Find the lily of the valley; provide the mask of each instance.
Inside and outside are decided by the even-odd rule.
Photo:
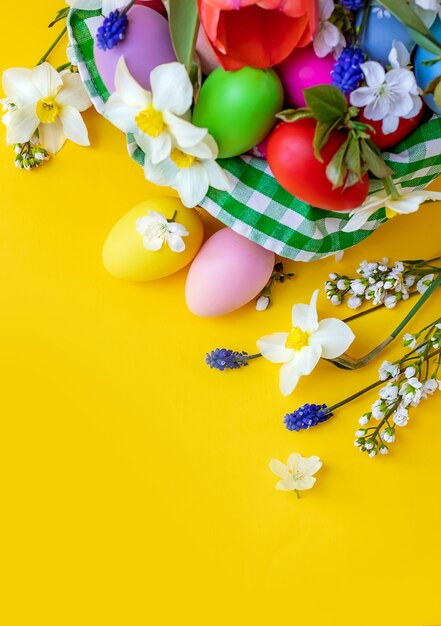
[[[390,134],[397,130],[400,118],[411,119],[419,113],[423,104],[414,74],[407,66],[410,61],[410,56],[402,43],[395,41],[389,56],[389,61],[393,69],[386,72],[382,65],[375,61],[367,61],[360,66],[365,78],[366,86],[359,87],[351,93],[350,100],[352,105],[358,107],[364,107],[363,112],[365,117],[369,120],[378,121],[382,120],[382,130],[384,134]]]
[[[111,95],[104,108],[104,113],[112,123],[125,133],[132,133],[152,164],[156,164],[169,157],[174,144],[183,149],[192,148],[201,142],[207,136],[207,129],[196,127],[184,118],[188,113],[193,101],[193,87],[184,66],[176,62],[160,65],[150,73],[151,92],[146,90],[133,78],[128,69],[125,60],[121,57],[117,65],[115,76],[116,91]]]
[[[348,325],[341,320],[330,318],[318,322],[317,308],[316,304],[319,290],[315,290],[313,294],[309,305],[303,304],[294,305],[292,311],[292,329],[288,332],[281,332],[265,336],[256,342],[263,357],[274,363],[282,364],[280,372],[280,390],[284,396],[290,395],[294,390],[301,376],[309,375],[317,365],[321,357],[328,359],[333,359],[342,355],[352,343],[355,337]]]
[[[190,235],[186,228],[182,225],[173,221],[169,221],[164,215],[158,212],[149,211],[148,215],[140,217],[136,221],[136,230],[143,238],[143,244],[144,248],[150,251],[158,251],[164,246],[168,245],[173,252],[179,253],[185,251],[185,244],[183,237]]]
[[[49,63],[45,62],[33,69],[19,68],[8,69],[3,73],[2,82],[3,89],[7,95],[8,111],[2,118],[7,128],[6,140],[8,144],[26,143],[32,139],[38,129],[40,144],[52,154],[59,151],[67,138],[82,146],[90,145],[87,129],[80,113],[90,107],[91,103],[83,87],[79,74],[68,72],[60,75]]]
[[[271,471],[281,479],[274,488],[284,491],[298,491],[311,489],[316,481],[314,474],[322,467],[322,463],[317,455],[306,458],[297,453],[293,453],[288,458],[286,464],[276,459],[271,460],[269,466]]]
[[[177,191],[184,205],[189,208],[193,208],[200,203],[207,193],[209,186],[221,190],[228,191],[231,186],[226,172],[220,167],[216,161],[218,150],[216,143],[211,136],[207,135],[200,143],[190,148],[173,147],[169,157],[156,165],[146,156],[144,168],[146,179],[157,185],[171,187]],[[144,139],[141,135],[138,139],[139,146],[147,153]]]
[[[441,200],[441,192],[421,190],[406,193],[398,184],[396,187],[399,197],[395,198],[383,189],[379,192],[368,197],[360,207],[353,210],[350,214],[350,219],[344,227],[342,232],[353,232],[358,230],[363,227],[372,215],[382,208],[386,208],[386,217],[391,218],[399,214],[409,214],[418,211],[421,205],[429,202]]]
[[[111,12],[121,8],[128,4],[128,0],[66,0],[66,4],[75,9],[86,10],[92,11],[101,9],[104,16],[108,16]]]

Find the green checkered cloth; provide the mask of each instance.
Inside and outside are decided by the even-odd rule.
[[[365,239],[380,225],[386,221],[385,210],[381,208],[358,232],[346,233],[341,231],[349,218],[348,213],[330,212],[315,208],[298,200],[282,188],[274,178],[266,161],[249,156],[243,156],[218,161],[234,182],[232,189],[228,194],[211,188],[200,205],[209,213],[240,234],[283,257],[300,261],[311,261],[326,257],[353,246]],[[394,180],[410,191],[423,188],[441,174],[441,117],[434,116],[396,147],[394,151],[384,154],[386,162],[395,172]],[[71,10],[68,19],[68,29],[70,41],[70,57],[77,66],[85,87],[96,109],[101,113],[110,94],[101,79],[94,60],[94,36],[103,19],[99,11]],[[140,165],[144,166],[144,154],[135,141],[133,135],[128,135],[129,153]],[[370,193],[382,188],[381,181],[371,180]]]

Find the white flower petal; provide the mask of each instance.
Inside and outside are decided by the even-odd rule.
[[[87,110],[92,104],[83,85],[79,73],[68,72],[68,73],[62,75],[61,78],[63,83],[63,87],[58,94],[56,100],[57,104],[73,106],[81,112]]]
[[[179,170],[175,164],[170,159],[166,159],[159,163],[154,165],[146,158],[144,168],[145,178],[155,185],[173,187],[175,184],[177,175]]]
[[[308,458],[302,457],[298,464],[298,469],[306,474],[311,475],[315,474],[322,466],[324,464],[320,460],[320,458],[316,456],[312,456]]]
[[[174,234],[181,236],[179,237],[187,236],[190,234],[189,233],[185,226],[179,223],[175,222],[172,222],[168,224],[168,232]]]
[[[322,349],[321,356],[326,359],[332,359],[337,357],[345,352],[355,339],[355,335],[346,323],[337,319],[329,318],[320,321],[318,330],[310,338],[310,345],[319,344]]]
[[[296,353],[296,363],[297,373],[300,375],[309,375],[317,365],[320,359],[322,352],[322,348],[320,344],[311,342],[310,345],[306,346]]]
[[[6,143],[10,145],[17,143],[23,143],[29,141],[35,132],[39,124],[39,119],[36,113],[35,104],[31,104],[20,107],[19,109],[8,112],[7,125]]]
[[[301,377],[297,373],[297,365],[295,360],[291,360],[291,361],[284,363],[280,369],[280,373],[279,386],[281,392],[285,397],[290,395],[296,387]]]
[[[167,235],[167,243],[170,248],[173,252],[179,253],[184,251],[185,249],[185,243],[182,238],[182,237],[177,234],[170,232]]]
[[[294,482],[295,486],[295,489],[300,490],[307,490],[312,488],[316,481],[316,478],[312,476],[305,476],[300,478],[299,478]]]
[[[25,68],[12,68],[4,71],[2,77],[2,87],[8,98],[14,104],[19,107],[29,104],[35,104],[41,97],[41,95],[32,82],[32,70]]]
[[[270,469],[274,474],[280,478],[285,479],[289,479],[290,475],[287,465],[286,465],[279,460],[275,459],[271,459],[269,466]]]
[[[104,114],[117,128],[126,133],[136,133],[140,131],[135,121],[135,118],[139,110],[134,109],[131,105],[126,102],[119,93],[115,92],[110,97],[104,107]]]
[[[402,42],[398,40],[394,40],[393,42],[391,51],[388,58],[390,63],[393,68],[403,68],[407,67],[410,63],[410,54],[407,48]]]
[[[157,218],[150,214],[136,219],[136,230],[141,236],[146,236],[152,226],[156,225],[158,221]]]
[[[275,488],[278,490],[289,492],[289,491],[293,491],[297,489],[294,482],[292,477],[289,478],[281,480],[276,484]]]
[[[137,112],[146,108],[151,104],[151,94],[140,85],[138,83],[131,75],[126,63],[124,57],[121,57],[118,62],[115,73],[115,83],[116,91],[125,102],[137,111]]]
[[[170,132],[174,137],[179,147],[185,149],[199,144],[207,137],[208,131],[207,129],[198,127],[166,110],[163,114],[163,118]]]
[[[395,115],[387,115],[383,118],[382,125],[382,131],[385,135],[388,134],[394,133],[398,128],[399,124],[399,117]]]
[[[184,65],[180,63],[174,62],[161,65],[153,69],[150,75],[150,81],[153,97],[153,106],[159,111],[163,112],[168,111],[180,116],[186,113],[191,106],[193,99],[193,88],[190,80]]]
[[[232,184],[229,179],[226,171],[222,168],[219,165],[215,160],[211,159],[202,161],[203,166],[207,172],[209,180],[209,185],[214,188],[219,190],[228,191],[232,188]]]
[[[33,69],[31,79],[34,86],[40,93],[42,97],[55,97],[63,85],[62,80],[58,72],[48,63],[44,62]]]
[[[208,175],[202,164],[196,163],[188,168],[181,169],[177,175],[174,187],[179,193],[182,203],[188,208],[193,208],[201,202],[207,193],[209,185]]]
[[[351,218],[345,225],[342,229],[343,232],[354,232],[360,229],[367,223],[369,219],[378,209],[376,208],[370,208],[365,209],[361,209],[355,210],[351,213]]]
[[[196,157],[199,159],[216,159],[218,155],[218,148],[216,142],[212,136],[207,134],[200,142],[193,146],[188,146],[184,149],[185,153]]]
[[[58,117],[53,123],[41,124],[40,123],[39,130],[41,145],[52,154],[56,154],[63,146],[66,139],[60,119]]]
[[[292,321],[293,327],[298,327],[302,330],[308,333],[311,333],[316,331],[318,327],[317,301],[319,290],[315,290],[312,295],[311,300],[309,305],[301,304],[294,304],[292,311]]]
[[[375,61],[367,61],[360,66],[363,73],[365,77],[368,87],[374,88],[378,88],[384,83],[386,75],[385,71],[382,65]]]
[[[364,107],[374,101],[376,97],[377,90],[372,88],[363,86],[353,91],[350,96],[350,101],[353,106]]]
[[[170,135],[167,131],[163,131],[158,137],[146,137],[149,141],[150,145],[150,156],[152,164],[156,165],[169,157],[172,147],[172,140]]]
[[[79,111],[74,106],[64,106],[60,113],[60,118],[64,134],[68,139],[79,145],[86,146],[90,145],[87,128]]]
[[[161,249],[164,244],[164,238],[154,234],[149,233],[144,237],[143,241],[143,245],[145,249],[155,252]]]
[[[400,199],[394,200],[390,200],[387,205],[390,209],[400,214],[407,214],[412,213],[418,211],[420,206],[425,200],[425,196],[421,194],[422,195],[412,195],[411,194],[402,196]]]
[[[288,333],[279,332],[261,337],[257,342],[257,346],[263,357],[271,362],[279,364],[281,363],[285,363],[292,359],[294,352],[292,349],[286,348],[286,342],[288,337]]]
[[[298,468],[300,463],[303,459],[304,457],[298,453],[291,453],[287,460],[287,467],[292,471],[297,471]]]
[[[116,10],[128,4],[127,0],[102,0],[102,13],[104,16],[108,16],[111,12]],[[85,0],[80,0],[83,1]]]

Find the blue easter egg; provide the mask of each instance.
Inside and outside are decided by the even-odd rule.
[[[369,60],[376,61],[385,66],[390,64],[388,58],[394,40],[400,40],[407,48],[410,52],[414,49],[415,44],[406,26],[394,17],[390,12],[377,2],[373,2],[370,8],[366,25],[360,43],[361,46],[368,56]],[[357,24],[360,25],[363,11],[360,11],[357,17]]]
[[[431,65],[423,65],[423,62],[429,60],[433,59],[437,56],[419,46],[417,46],[414,64],[414,70],[418,86],[424,90],[432,80],[441,75],[441,60]],[[426,95],[424,99],[428,107],[441,116],[441,107],[438,106],[435,101],[433,95]],[[437,18],[430,30],[437,40],[441,42],[441,20]]]

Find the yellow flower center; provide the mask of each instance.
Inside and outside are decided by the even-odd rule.
[[[194,156],[186,154],[177,148],[174,148],[171,152],[170,157],[173,162],[181,169],[186,169],[191,167],[196,160]]]
[[[59,107],[53,97],[52,97],[39,100],[36,107],[36,113],[41,123],[53,123],[57,118],[60,112]]]
[[[287,338],[285,346],[288,348],[296,350],[300,350],[304,347],[308,345],[309,341],[309,334],[298,327],[294,327],[290,332]]]
[[[151,137],[156,138],[164,131],[165,126],[162,113],[156,110],[153,106],[150,106],[139,112],[135,119],[136,124],[140,130]]]
[[[385,213],[387,218],[390,219],[391,219],[397,215],[397,212],[392,209],[393,208],[387,207],[386,206]]]

